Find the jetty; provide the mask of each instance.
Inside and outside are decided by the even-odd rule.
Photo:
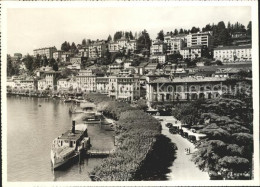
[[[86,155],[89,157],[100,157],[100,158],[104,157],[108,157],[113,151],[99,150],[87,150]]]

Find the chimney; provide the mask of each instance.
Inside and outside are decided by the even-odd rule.
[[[75,120],[72,120],[72,133],[76,134],[75,133]]]

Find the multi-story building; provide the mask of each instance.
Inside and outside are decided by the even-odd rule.
[[[107,49],[107,44],[105,42],[101,41],[102,42],[96,42],[92,44],[90,44],[89,49],[89,57],[94,59],[103,57]]]
[[[183,48],[184,44],[183,40],[181,39],[172,38],[168,39],[165,39],[164,41],[166,44],[167,45],[166,52],[169,56],[169,54],[179,53],[182,48]]]
[[[166,50],[166,45],[163,41],[157,40],[153,40],[152,43],[150,50],[150,54],[153,55],[164,54]]]
[[[109,79],[109,91],[108,96],[112,98],[119,99],[127,100],[132,101],[136,99],[140,98],[140,78],[139,76],[129,75],[127,76],[110,76]]]
[[[108,94],[109,92],[109,77],[97,77],[96,80],[97,89],[96,91],[103,94]]]
[[[156,79],[149,79],[149,75],[147,78],[147,94],[146,96],[149,107],[153,103],[159,102],[166,103],[171,103],[175,101],[195,100],[199,98],[208,98],[208,99],[217,97],[225,93],[229,92],[228,87],[224,85],[227,78],[211,77],[204,78],[184,77],[176,77],[172,79],[165,77],[160,77]]]
[[[213,42],[212,36],[212,32],[208,31],[210,32],[206,32],[190,33],[187,37],[187,47],[191,47],[199,45],[205,46],[209,48],[210,49],[212,48]]]
[[[167,55],[177,53],[179,53],[182,48],[184,47],[184,43],[185,43],[183,38],[182,37],[172,36],[171,34],[167,34],[167,36],[166,34],[164,38],[164,42],[166,45],[166,53]]]
[[[56,60],[61,60],[61,57],[64,51],[60,50],[57,50],[57,51],[53,53],[53,58]]]
[[[219,60],[223,62],[227,62],[242,61],[250,61],[252,60],[251,51],[251,45],[246,45],[248,46],[231,46],[219,47],[214,49],[214,58],[215,60]]]
[[[119,49],[126,49],[126,48],[128,44],[128,39],[124,38],[126,37],[121,37],[123,38],[117,40],[118,46],[119,44]]]
[[[166,62],[166,55],[164,54],[155,54],[151,56],[150,59],[156,59],[158,63],[163,64]]]
[[[81,47],[79,50],[79,53],[80,57],[88,57],[89,55],[89,46],[83,46],[85,47]]]
[[[127,46],[127,50],[131,52],[132,53],[136,51],[137,49],[137,41],[135,40],[130,40],[129,42],[128,40]]]
[[[48,59],[53,58],[53,53],[57,51],[56,47],[54,46],[55,47],[51,47],[41,48],[33,50],[34,54],[34,58],[35,57],[38,55],[42,56],[46,56]]]
[[[77,81],[73,78],[69,78],[65,79],[59,79],[57,83],[57,87],[59,91],[67,91],[78,90],[79,88]]]
[[[186,47],[180,50],[180,54],[182,55],[184,59],[193,59],[197,58],[204,57],[208,54],[208,48],[205,46],[200,46],[202,45],[198,46]]]
[[[58,77],[61,72],[59,71],[45,71],[44,73],[45,77],[44,79],[38,80],[38,90],[43,90],[48,89],[53,90],[57,90],[57,85]]]
[[[76,75],[76,80],[78,84],[82,91],[87,92],[95,92],[96,90],[96,76],[97,75],[93,74],[92,70],[88,69],[86,70],[80,70],[77,76]]]
[[[69,62],[71,57],[72,57],[75,55],[71,52],[63,52],[63,54],[61,56],[61,62]]]
[[[119,46],[118,42],[114,41],[116,42],[112,41],[108,43],[108,48],[109,52],[118,52],[119,50]]]

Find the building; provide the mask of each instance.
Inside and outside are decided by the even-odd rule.
[[[166,62],[166,55],[164,54],[155,54],[151,56],[150,55],[150,59],[155,59],[158,63],[163,64]]]
[[[79,90],[79,87],[77,82],[75,78],[69,78],[65,79],[59,79],[57,83],[57,87],[59,91],[68,91]]]
[[[71,52],[63,52],[63,54],[61,56],[61,62],[69,62],[70,61],[70,57],[71,58],[75,55]]]
[[[89,46],[83,46],[85,47],[81,47],[79,50],[79,56],[82,57],[88,57],[89,55]]]
[[[219,60],[223,62],[228,62],[245,61],[250,61],[252,60],[251,51],[251,45],[248,45],[244,46],[231,46],[219,47],[214,49],[214,58],[215,60]]]
[[[140,98],[140,78],[139,76],[129,75],[127,76],[109,76],[109,91],[108,95],[109,97],[121,100],[125,100],[132,101]]]
[[[131,40],[127,43],[127,47],[126,47],[129,52],[130,50],[130,53],[134,53],[137,49],[137,41],[135,40]]]
[[[96,80],[97,89],[96,91],[103,94],[109,94],[109,77],[97,77]]]
[[[150,54],[152,55],[165,54],[166,49],[166,45],[163,41],[157,40],[153,40],[152,43],[150,50]]]
[[[187,47],[191,47],[200,45],[208,47],[210,49],[212,48],[213,44],[212,32],[210,31],[206,32],[201,32],[195,33],[191,33],[188,35],[187,36]]]
[[[170,38],[168,34],[164,39],[164,43],[166,44],[166,53],[167,55],[177,53],[181,52],[180,51],[184,46],[184,40],[180,38],[171,37]]]
[[[58,77],[61,72],[59,71],[45,71],[44,73],[45,77],[44,79],[38,80],[38,90],[47,90],[45,89],[52,90],[57,90],[57,85]]]
[[[198,46],[186,47],[180,50],[180,53],[183,57],[183,59],[193,59],[202,57],[206,57],[208,54],[208,48],[205,46],[200,45]]]
[[[35,49],[33,50],[34,54],[34,58],[35,57],[38,55],[42,56],[46,56],[48,59],[53,58],[53,53],[57,51],[56,47],[54,46],[55,47],[50,47]]]
[[[117,40],[116,42],[117,42],[119,46],[119,50],[126,49],[128,44],[128,39],[124,38],[126,37],[121,37],[123,38]]]
[[[53,57],[57,62],[57,60],[61,60],[62,59],[62,55],[64,51],[60,50],[57,50],[57,51],[53,53]]]
[[[104,57],[105,53],[107,49],[107,45],[106,43],[102,41],[100,41],[90,44],[89,49],[89,57],[94,59]]]
[[[118,52],[119,50],[119,46],[118,42],[110,41],[108,44],[108,48],[109,52],[113,52],[111,53],[115,52]]]
[[[152,103],[160,102],[161,103],[172,103],[175,101],[180,101],[195,100],[199,98],[208,98],[208,99],[217,97],[229,91],[228,87],[225,84],[226,78],[212,77],[203,78],[185,77],[180,77],[182,78],[177,77],[172,79],[164,77],[158,77],[160,78],[150,80],[147,77],[147,93],[146,97],[148,102],[148,106],[151,106]]]
[[[115,63],[110,64],[108,68],[108,73],[113,74],[117,74],[124,68],[123,63],[119,63],[113,62]]]
[[[96,90],[96,76],[97,75],[93,74],[93,71],[89,69],[85,69],[87,70],[80,70],[77,76],[76,75],[76,80],[78,84],[78,85],[81,89],[82,91],[87,92],[95,92]]]

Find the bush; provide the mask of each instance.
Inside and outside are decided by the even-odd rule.
[[[91,175],[98,176],[101,180],[108,181],[128,181],[134,179],[135,174],[142,165],[146,158],[147,154],[151,152],[152,148],[160,134],[161,127],[159,122],[154,118],[150,116],[143,111],[136,108],[132,107],[127,103],[117,102],[119,101],[114,101],[107,97],[100,94],[89,94],[85,97],[89,100],[97,104],[98,108],[102,108],[103,114],[112,118],[119,121],[117,123],[116,131],[118,143],[117,151],[109,156],[108,158],[104,159],[101,165],[97,166],[91,171]]]

